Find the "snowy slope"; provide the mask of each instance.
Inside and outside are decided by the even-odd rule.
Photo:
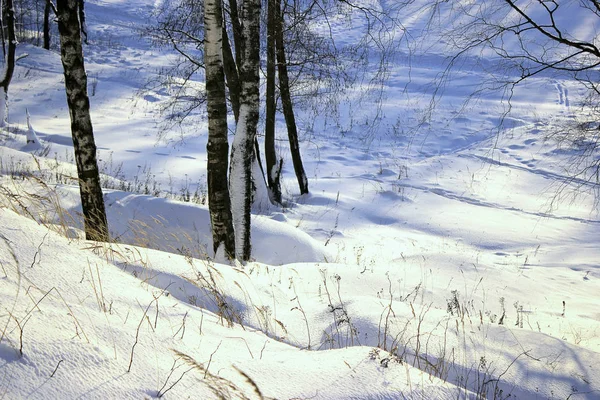
[[[227,266],[211,265],[179,256],[153,252],[129,246],[93,249],[84,243],[67,240],[44,227],[8,211],[2,210],[2,249],[4,272],[0,294],[3,306],[1,343],[2,395],[7,398],[127,398],[154,397],[170,388],[167,398],[209,398],[215,395],[211,390],[223,390],[235,399],[241,392],[252,398],[257,386],[264,396],[282,398],[305,397],[316,394],[321,398],[345,398],[363,393],[392,397],[412,386],[415,393],[430,387],[443,398],[452,398],[457,390],[436,380],[424,377],[420,370],[399,364],[383,368],[374,349],[361,347],[344,351],[309,352],[283,343],[254,329],[237,325],[230,328],[221,316],[210,288],[203,288],[195,276],[211,270],[219,283],[239,287],[253,285],[247,274]],[[260,303],[246,304],[249,308],[237,310],[238,304],[248,292],[242,289],[239,297],[225,298],[242,318]],[[198,365],[186,364],[180,354],[190,356]],[[291,385],[280,385],[285,373],[289,377]],[[395,382],[390,388],[383,385],[386,381]],[[221,376],[221,380],[212,377],[211,373]]]
[[[285,206],[253,216],[254,262],[234,268],[212,260],[207,207],[181,200],[184,194],[205,191],[206,159],[206,123],[197,114],[181,129],[168,130],[159,141],[160,107],[170,94],[166,91],[138,92],[158,70],[176,57],[167,49],[155,49],[140,33],[155,3],[148,1],[87,0],[91,45],[84,48],[93,91],[92,115],[101,164],[109,190],[105,194],[111,234],[120,243],[108,247],[81,240],[77,189],[59,54],[20,44],[19,51],[30,55],[20,61],[10,91],[10,128],[0,134],[1,186],[0,237],[0,398],[130,398],[151,397],[182,398],[224,398],[416,399],[499,398],[535,399],[600,399],[600,251],[597,244],[600,230],[596,199],[597,184],[569,179],[565,169],[578,149],[558,147],[546,137],[567,122],[583,117],[578,105],[584,93],[579,85],[564,76],[538,76],[515,88],[509,115],[503,92],[485,92],[465,103],[494,68],[494,60],[470,55],[451,72],[432,110],[431,96],[450,53],[428,31],[417,46],[399,48],[386,85],[376,130],[366,123],[376,112],[375,104],[358,103],[359,90],[349,92],[336,125],[317,118],[302,138],[302,151],[312,193],[299,197],[291,164],[283,143]],[[413,2],[404,23],[418,43],[420,29],[427,26],[426,2]],[[331,24],[335,34],[350,42],[364,23],[357,14],[349,27],[343,17]],[[26,143],[28,129],[25,108],[42,146]],[[22,176],[23,172],[46,179],[48,186]],[[582,29],[574,16],[568,29]],[[304,127],[311,114],[298,115]],[[438,21],[455,22],[442,12]]]

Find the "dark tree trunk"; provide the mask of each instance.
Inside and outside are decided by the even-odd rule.
[[[56,12],[52,3],[51,0],[46,0],[44,11],[43,32],[43,49],[50,50],[51,39],[50,34],[50,21],[51,11]]]
[[[265,155],[267,175],[267,182],[273,201],[281,204],[282,198],[280,181],[281,169],[281,162],[278,162],[275,144],[276,97],[275,95],[276,77],[276,51],[275,28],[276,18],[278,14],[275,9],[278,5],[275,0],[268,0],[267,21],[267,34],[266,51],[267,55],[266,68],[266,112],[265,135]]]
[[[50,4],[50,0],[46,0],[44,11],[43,34],[43,48],[47,50],[51,49],[50,48],[50,9],[51,9]]]
[[[308,181],[303,166],[299,147],[297,130],[290,91],[283,32],[283,15],[281,9],[281,0],[275,0],[277,16],[276,17],[276,46],[277,60],[282,106],[287,128],[290,147],[295,173],[298,181],[300,192],[302,194],[308,193]]]
[[[77,0],[78,6],[78,11],[80,26],[81,31],[81,35],[85,44],[88,44],[88,37],[85,12],[84,4],[84,0]]]
[[[240,104],[240,85],[238,69],[233,53],[225,26],[223,25],[222,31],[223,59],[223,63],[225,75],[227,82],[231,104],[236,124],[239,118]]]
[[[3,12],[6,29],[7,33],[8,49],[7,53],[5,53],[5,73],[0,82],[0,86],[7,92],[14,72],[15,62],[16,44],[15,21],[13,0],[5,0]]]
[[[238,10],[238,5],[237,0],[229,0],[229,9],[232,27],[233,34],[235,53],[235,57],[236,65],[241,69],[242,59],[242,55],[244,51],[243,46],[244,46],[243,29]]]
[[[13,0],[6,0],[2,12],[4,16],[6,29],[7,29],[8,50],[5,54],[4,74],[1,79],[0,84],[0,88],[2,88],[0,103],[0,107],[4,108],[0,112],[3,117],[0,121],[0,126],[4,126],[8,120],[8,90],[14,73],[15,63],[16,43],[14,9]]]
[[[223,27],[223,57],[225,74],[229,91],[230,100],[236,124],[239,120],[240,104],[240,94],[241,90],[239,74],[239,69],[241,65],[237,64],[225,27]],[[257,139],[255,139],[255,157],[260,168],[264,175],[262,164],[260,157],[260,147]],[[239,38],[233,42],[241,43],[243,39]],[[235,29],[241,29],[241,26],[238,21],[239,26]],[[236,51],[236,55],[240,52]]]
[[[253,147],[255,142],[259,115],[259,73],[260,51],[260,18],[261,0],[245,0],[243,6],[243,38],[240,74],[241,87],[240,100],[240,117],[236,128],[236,132],[232,149],[232,163],[230,179],[230,185],[232,193],[232,206],[236,239],[236,256],[244,261],[249,260],[251,255],[251,240],[250,233],[252,194],[252,168],[254,153]]]
[[[78,10],[78,0],[57,0],[58,27],[60,36],[61,58],[64,70],[66,92],[71,121],[71,129],[79,181],[86,239],[100,241],[109,241],[109,236],[105,208],[100,182],[96,156],[96,150],[90,113],[90,108],[87,90],[87,79],[84,66]]]
[[[207,148],[208,162],[207,168],[209,205],[213,239],[213,249],[216,254],[219,247],[223,246],[225,254],[230,259],[235,257],[235,239],[232,219],[230,195],[227,180],[229,150],[227,134],[227,110],[225,88],[225,77],[222,59],[223,45],[223,17],[221,0],[205,0],[205,39],[204,48],[208,119],[209,123]]]
[[[0,38],[2,42],[2,47],[3,55],[6,59],[6,48],[5,31],[4,16],[5,10],[5,6],[3,6],[0,10]]]

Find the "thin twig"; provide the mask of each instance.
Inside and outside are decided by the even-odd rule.
[[[130,372],[132,365],[134,357],[134,351],[139,341],[139,332],[144,320],[148,317],[147,316],[148,311],[154,302],[157,302],[160,297],[165,293],[166,287],[162,292],[151,301],[146,308],[138,325],[136,331],[135,341],[131,349],[131,353],[129,365],[127,371],[128,372]]]
[[[205,369],[204,379],[206,379],[208,374],[209,374],[209,370],[212,360],[213,357],[219,349],[221,344],[222,344],[222,340],[210,356],[208,363]]]
[[[54,370],[50,376],[51,379],[54,376],[58,369],[60,365],[64,360],[61,359],[57,364]]]

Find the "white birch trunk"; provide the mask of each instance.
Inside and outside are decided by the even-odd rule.
[[[252,178],[254,146],[259,116],[259,73],[260,51],[260,18],[261,0],[244,0],[243,7],[243,50],[241,59],[240,78],[241,85],[240,102],[240,111],[234,141],[232,146],[230,184],[230,189],[232,197],[232,211],[234,224],[236,247],[236,258],[242,261],[250,261],[251,253],[251,231],[250,227],[252,202]]]
[[[209,206],[211,222],[211,230],[213,238],[213,248],[216,258],[235,258],[234,229],[232,219],[230,197],[227,176],[229,150],[228,143],[227,110],[225,90],[225,79],[222,55],[223,45],[222,13],[221,0],[206,0],[204,4],[205,34],[204,47],[208,123],[207,164],[207,171]]]
[[[243,234],[246,229],[245,207],[246,203],[246,198],[252,194],[248,189],[246,183],[246,173],[244,165],[244,144],[248,139],[247,137],[246,124],[248,114],[246,104],[241,104],[239,117],[232,146],[231,159],[231,167],[229,179],[229,188],[231,195],[231,206],[235,236],[235,241],[236,259],[242,259],[244,243],[245,238]]]
[[[57,12],[61,49],[61,59],[64,71],[66,93],[71,122],[71,131],[74,145],[75,159],[78,174],[86,240],[109,241],[109,235],[103,195],[102,192],[96,155],[96,147],[90,113],[90,106],[87,91],[87,76],[85,70],[76,0],[57,0]]]

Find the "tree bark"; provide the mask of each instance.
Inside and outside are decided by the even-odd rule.
[[[241,59],[240,78],[241,83],[240,104],[240,114],[232,149],[230,183],[230,187],[232,195],[232,208],[236,238],[236,256],[243,261],[249,261],[251,254],[251,239],[250,230],[252,195],[252,181],[253,147],[256,136],[259,114],[259,73],[260,51],[260,20],[261,0],[245,0],[243,6],[243,50]]]
[[[275,9],[278,5],[275,0],[268,0],[267,21],[267,32],[266,51],[267,55],[266,68],[266,111],[265,134],[265,155],[267,175],[267,182],[273,202],[281,203],[282,199],[280,180],[281,170],[281,164],[278,160],[275,145],[276,95],[275,97],[276,75],[276,48],[275,29],[276,19],[278,14]]]
[[[236,65],[241,68],[243,54],[244,52],[244,46],[243,29],[238,10],[238,5],[237,0],[229,0],[229,11],[231,20],[233,35],[233,42],[235,50],[235,57]]]
[[[84,64],[77,0],[57,0],[57,11],[61,50],[61,58],[64,70],[66,92],[71,121],[71,129],[77,167],[84,220],[86,239],[100,241],[109,241],[109,236],[107,222],[96,157],[96,150],[90,113],[90,106],[87,91],[87,79]]]
[[[84,4],[84,0],[79,0],[77,1],[78,5],[78,12],[80,25],[81,33],[83,40],[83,41],[87,46],[88,42],[88,37],[86,20]]]
[[[275,18],[276,22],[275,26],[277,62],[279,76],[280,90],[283,112],[285,118],[293,164],[296,176],[298,181],[300,192],[302,194],[308,193],[308,181],[304,170],[299,147],[297,130],[291,97],[285,50],[283,31],[283,15],[281,9],[281,0],[273,0],[276,5],[275,10],[277,14]]]
[[[2,4],[2,7],[0,7],[0,38],[2,43],[2,47],[3,55],[6,59],[6,42],[5,37],[4,10],[5,8],[3,3],[1,3],[0,4]]]
[[[242,25],[239,20],[237,0],[230,0],[230,16],[233,29],[233,42],[235,46],[235,57],[225,27],[223,30],[223,57],[225,73],[232,108],[236,124],[239,122],[240,109],[241,83],[239,74],[240,74],[243,50],[243,38]],[[258,168],[254,170],[254,177],[255,189],[266,186],[263,167],[260,157],[260,146],[258,142],[258,138],[255,137],[253,161],[257,163]],[[258,182],[259,178],[263,182]]]
[[[225,88],[225,77],[222,58],[223,48],[223,17],[221,0],[205,0],[204,26],[205,30],[204,48],[208,120],[209,121],[207,150],[208,162],[207,167],[209,207],[213,239],[213,250],[216,254],[222,245],[225,255],[230,259],[235,257],[235,249],[234,232],[231,209],[231,203],[227,177],[229,150],[227,134],[227,110]]]
[[[240,108],[240,98],[241,86],[239,74],[239,70],[241,66],[236,59],[230,43],[225,26],[223,29],[223,57],[225,74],[229,93],[230,100],[236,124],[239,120]],[[235,32],[242,29],[236,14],[231,16],[232,20],[232,25],[238,26],[234,28],[234,43],[241,47],[242,38],[240,33],[236,34]],[[254,155],[262,177],[254,177],[264,180],[264,173],[260,156],[260,148],[257,137],[255,140],[255,151]],[[240,53],[240,49],[236,49],[236,56]],[[235,0],[231,1],[235,5]]]
[[[5,54],[4,73],[0,82],[0,87],[2,90],[0,102],[0,126],[6,126],[8,119],[8,90],[14,73],[15,63],[16,44],[15,23],[13,0],[6,0],[2,12],[5,17],[5,24],[7,30],[8,48],[7,52]]]
[[[240,103],[240,85],[238,69],[225,26],[222,29],[223,59],[224,71],[229,91],[229,95],[236,124],[239,119]]]
[[[51,0],[46,0],[44,11],[43,32],[43,49],[50,50],[51,39],[50,32],[50,21],[51,11],[57,12],[55,11]]]

